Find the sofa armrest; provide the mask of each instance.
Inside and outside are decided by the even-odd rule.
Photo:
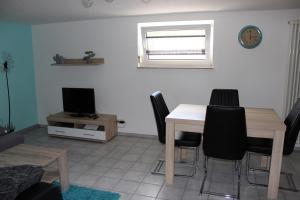
[[[19,144],[25,143],[24,142],[24,136],[20,134],[16,133],[11,133],[0,137],[0,151],[2,151],[6,149],[10,148]]]

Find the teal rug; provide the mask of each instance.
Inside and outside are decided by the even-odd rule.
[[[119,200],[120,196],[118,193],[113,193],[111,192],[98,190],[84,187],[74,185],[70,185],[69,189],[65,192],[62,193],[63,197],[64,200]]]

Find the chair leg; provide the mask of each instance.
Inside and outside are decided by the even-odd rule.
[[[174,174],[174,176],[180,176],[189,177],[193,177],[195,175],[197,168],[199,152],[199,147],[194,147],[196,148],[185,148],[188,149],[193,149],[194,151],[194,161],[193,159],[192,164],[182,162],[182,161],[177,162],[182,165],[192,166],[193,167],[192,171],[193,170],[191,174],[188,175],[184,174]],[[155,167],[153,171],[151,171],[151,174],[160,175],[165,175],[165,173],[160,171],[165,163],[165,160],[160,159]],[[181,146],[180,148],[182,148]]]
[[[252,171],[254,172],[254,177],[255,175],[255,171],[257,171],[264,172],[269,174],[270,169],[252,168],[250,167],[251,155],[253,153],[247,152],[246,167],[246,174],[247,180],[249,184],[264,187],[268,187],[268,185],[267,184],[259,183],[255,181],[251,181],[249,177],[249,172]],[[297,189],[293,179],[293,173],[281,172],[282,175],[285,175],[288,181],[290,187],[281,187],[280,185],[279,189],[284,190],[295,192],[296,192],[300,191]],[[270,164],[267,165],[270,166]]]
[[[151,174],[161,175],[165,175],[166,174],[160,171],[165,162],[166,161],[161,159],[159,160],[158,161],[158,162],[153,171],[151,171]]]
[[[227,198],[240,199],[240,183],[242,167],[242,160],[238,161],[235,161],[235,168],[238,172],[238,188],[237,195],[227,194],[220,193],[216,192],[208,191],[204,191],[205,184],[207,176],[208,170],[207,171],[208,162],[208,158],[209,157],[205,156],[204,165],[204,172],[205,172],[201,186],[200,190],[200,194],[201,196],[204,192],[206,194],[219,196]]]
[[[200,191],[200,195],[204,194],[203,193],[204,188],[206,179],[207,177],[207,172],[208,158],[209,157],[205,156],[204,161],[204,172],[205,172],[201,186]]]
[[[240,182],[241,177],[242,165],[242,160],[238,161],[237,160],[238,170],[238,190],[237,199],[240,199],[240,184],[241,180]]]

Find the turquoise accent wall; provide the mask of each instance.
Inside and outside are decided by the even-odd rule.
[[[3,63],[2,58],[2,51],[9,52],[12,56],[14,61],[14,68],[8,73],[11,95],[11,116],[12,122],[18,130],[37,124],[37,112],[34,68],[33,59],[32,38],[31,25],[4,22],[0,22],[0,58],[1,64]],[[4,123],[8,123],[8,108],[5,75],[1,70],[0,75],[0,125]]]

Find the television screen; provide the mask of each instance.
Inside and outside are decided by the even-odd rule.
[[[92,88],[62,88],[63,104],[63,106],[64,112],[68,112],[83,115],[91,114],[95,114],[95,100],[94,89]]]

